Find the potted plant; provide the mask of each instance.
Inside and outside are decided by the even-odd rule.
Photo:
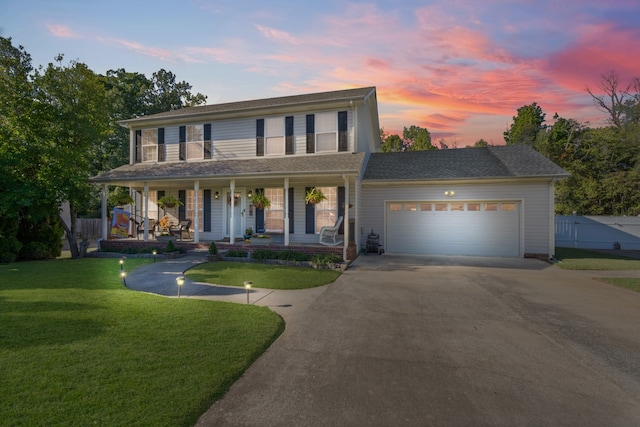
[[[207,259],[210,261],[215,261],[220,260],[221,257],[218,253],[217,247],[214,241],[212,241],[209,246],[208,250],[209,256],[208,254]]]
[[[253,235],[253,231],[252,227],[250,227],[245,230],[244,239],[244,240],[248,240],[251,239],[252,235]]]
[[[184,204],[179,199],[172,195],[167,195],[163,196],[157,201],[157,205],[164,210],[168,208],[172,208],[176,206],[183,206]]]
[[[271,204],[270,201],[265,195],[263,191],[257,191],[255,195],[253,195],[252,200],[253,206],[259,209],[269,208]]]
[[[308,204],[316,204],[321,202],[326,199],[326,196],[316,187],[314,187],[306,191],[305,196],[305,203]]]
[[[134,203],[134,199],[131,196],[128,190],[123,187],[117,187],[114,191],[109,194],[108,200],[109,204],[116,206],[122,206]]]

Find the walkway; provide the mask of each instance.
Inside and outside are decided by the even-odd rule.
[[[130,289],[171,297],[178,297],[176,278],[183,275],[186,270],[198,264],[206,261],[206,251],[189,251],[187,256],[168,260],[160,260],[154,263],[143,266],[129,273],[126,279],[127,285]],[[270,308],[279,314],[288,322],[298,313],[303,310],[326,289],[327,286],[302,290],[279,290],[252,288],[249,293],[249,303]],[[247,303],[247,293],[244,288],[238,287],[214,285],[193,281],[185,277],[185,282],[180,291],[180,298],[192,298],[207,299],[239,303]]]

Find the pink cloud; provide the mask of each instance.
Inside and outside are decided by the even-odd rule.
[[[139,54],[157,59],[161,61],[174,62],[201,63],[204,62],[200,59],[188,54],[174,52],[170,50],[156,47],[143,45],[137,42],[119,39],[114,41],[120,45]]]
[[[300,41],[298,40],[290,34],[284,31],[272,28],[267,27],[262,25],[254,25],[258,30],[265,38],[274,40],[281,43],[285,43],[295,45],[299,45]]]
[[[580,29],[578,40],[572,44],[549,57],[543,64],[545,71],[563,86],[571,90],[584,92],[586,87],[595,87],[603,74],[615,70],[623,82],[627,82],[636,77],[640,77],[640,58],[638,44],[640,37],[640,29],[618,29],[608,22],[595,25],[586,26]]]
[[[46,27],[50,33],[56,37],[65,38],[79,38],[82,36],[76,32],[69,27],[65,25],[59,24],[47,24]]]

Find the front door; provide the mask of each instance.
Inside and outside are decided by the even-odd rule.
[[[226,210],[225,209],[226,216],[225,236],[230,237],[231,218],[234,217],[234,236],[241,238],[244,233],[244,215],[245,211],[244,198],[244,191],[240,190],[236,190],[234,194],[234,201],[235,199],[233,210],[231,204],[231,194],[230,190],[225,190]]]

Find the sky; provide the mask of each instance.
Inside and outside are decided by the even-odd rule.
[[[380,124],[387,132],[401,134],[404,127],[414,125],[428,128],[435,144],[442,139],[450,147],[471,145],[481,138],[493,144],[504,144],[503,132],[509,127],[518,108],[536,101],[546,113],[547,123],[552,125],[554,113],[602,127],[605,116],[597,110],[586,89],[596,92],[602,75],[615,71],[624,85],[640,75],[640,0],[447,0],[415,1],[407,0],[341,1],[275,0],[267,1],[155,0],[0,0],[0,33],[31,54],[34,66],[47,65],[58,53],[88,65],[96,74],[120,68],[150,76],[162,68],[193,85],[192,91],[206,94],[208,104],[371,86],[377,87]]]

